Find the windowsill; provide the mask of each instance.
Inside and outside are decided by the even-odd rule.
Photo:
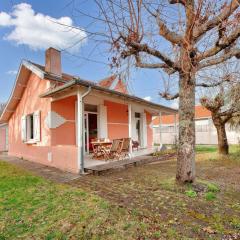
[[[37,142],[33,139],[31,139],[27,141],[26,140],[25,144],[36,144]]]

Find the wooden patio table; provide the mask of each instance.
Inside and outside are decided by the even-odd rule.
[[[94,151],[93,157],[100,158],[102,159],[104,156],[107,150],[111,147],[112,143],[112,141],[92,141],[91,144],[92,144],[94,149],[96,149],[96,152]]]

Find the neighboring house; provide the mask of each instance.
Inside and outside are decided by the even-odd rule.
[[[8,150],[8,125],[6,124],[0,124],[0,152],[4,152]]]
[[[195,106],[195,118],[196,140],[196,144],[217,144],[218,142],[216,129],[212,121],[211,112],[205,108],[201,106]],[[155,117],[153,120],[153,127],[154,143],[171,144],[176,143],[176,137],[178,133],[178,115],[167,115],[161,117],[161,122],[159,117]],[[226,130],[229,144],[236,144],[240,143],[240,130],[235,130],[231,129],[227,123]],[[160,132],[160,124],[161,126],[161,135]],[[174,123],[176,118],[176,124]]]
[[[91,150],[91,145],[90,143],[92,138],[107,138],[112,139],[128,137],[139,142],[142,149],[148,149],[152,151],[153,142],[152,123],[152,117],[158,115],[160,111],[163,114],[175,114],[176,110],[156,104],[128,94],[127,89],[122,81],[117,78],[117,76],[112,76],[97,83],[85,80],[63,73],[61,69],[61,53],[55,49],[51,48],[46,51],[45,67],[28,61],[23,61],[19,69],[14,87],[9,100],[0,119],[0,123],[7,123],[9,127],[9,143],[8,145],[9,155],[15,156],[73,172],[78,172],[83,169],[89,159],[88,155]]]

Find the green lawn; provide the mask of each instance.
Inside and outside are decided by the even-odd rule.
[[[34,176],[26,172],[4,162],[0,162],[0,239],[57,239],[125,239],[134,235],[136,229],[128,226],[128,224],[133,225],[132,220],[126,210],[112,205],[107,201],[97,196],[77,188],[65,185],[54,184],[39,177]]]
[[[52,183],[6,163],[0,161],[0,239],[115,239],[210,239],[229,239],[240,232],[240,153],[237,147],[231,147],[231,155],[226,158],[220,158],[215,151],[210,150],[202,151],[197,156],[197,180],[196,184],[185,186],[176,185],[174,180],[176,165],[175,160],[166,162],[152,164],[129,169],[102,176],[86,176],[75,181],[68,185]]]
[[[217,152],[217,146],[215,145],[196,145],[196,151],[199,153],[210,153]]]

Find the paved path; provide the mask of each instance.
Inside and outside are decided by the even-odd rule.
[[[19,167],[29,171],[37,175],[58,183],[66,183],[79,178],[82,177],[78,174],[75,174],[62,171],[53,167],[46,166],[41,164],[32,162],[15,157],[0,154],[0,160],[5,161]]]

